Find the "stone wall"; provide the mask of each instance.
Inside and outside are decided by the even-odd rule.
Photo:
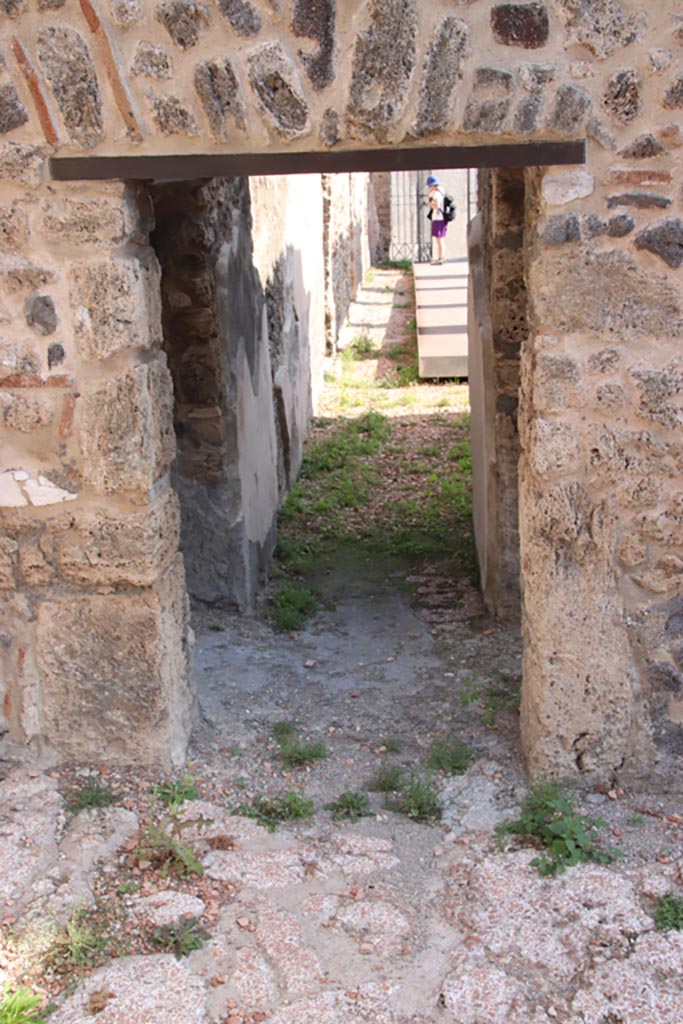
[[[338,336],[347,319],[347,314],[366,270],[370,264],[370,247],[369,236],[370,218],[375,216],[374,205],[370,200],[368,175],[363,174],[323,175],[323,212],[325,259],[326,338],[328,355],[334,352]]]
[[[678,3],[644,5],[636,0],[549,0],[542,2],[375,0],[280,4],[257,0],[64,1],[13,0],[0,4],[0,226],[4,239],[0,284],[3,444],[0,486],[5,517],[0,578],[6,590],[1,648],[8,680],[5,719],[28,735],[51,735],[68,751],[76,706],[91,708],[89,750],[124,757],[145,756],[142,740],[108,708],[124,707],[134,663],[147,666],[141,676],[155,720],[159,758],[179,756],[190,718],[185,660],[186,630],[175,542],[177,507],[168,480],[174,446],[170,378],[161,353],[157,263],[147,243],[149,209],[137,190],[116,185],[62,187],[48,179],[47,155],[301,151],[459,145],[587,138],[587,166],[528,175],[524,231],[530,334],[522,350],[520,528],[525,656],[523,732],[529,763],[536,771],[604,775],[681,749],[683,711],[680,470],[683,225],[680,215],[683,88],[683,11]],[[145,639],[117,658],[121,635]]]

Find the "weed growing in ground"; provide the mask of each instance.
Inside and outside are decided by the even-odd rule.
[[[294,722],[277,722],[273,727],[273,733],[280,747],[281,757],[283,766],[287,769],[303,766],[325,758],[327,754],[326,746],[321,741],[311,744],[306,743],[301,739]]]
[[[387,737],[381,741],[380,748],[387,754],[397,754],[401,752],[401,744],[399,740],[394,737]]]
[[[331,811],[334,820],[340,820],[345,819],[355,822],[361,817],[369,814],[369,799],[367,793],[360,791],[352,791],[347,787],[344,791],[336,800],[325,805],[325,809]]]
[[[483,724],[489,727],[495,727],[497,714],[501,711],[518,711],[520,706],[520,690],[519,681],[505,673],[495,673],[491,679],[485,680],[473,674],[466,679],[460,693],[460,702],[463,707],[476,703],[480,704]]]
[[[403,793],[400,805],[400,809],[411,818],[416,821],[427,823],[439,820],[441,816],[441,809],[439,801],[437,788],[431,771],[413,771]]]
[[[177,805],[170,805],[168,814],[160,820],[150,822],[142,836],[136,854],[137,862],[149,862],[159,869],[161,876],[165,879],[170,873],[182,878],[194,874],[199,876],[203,875],[203,868],[197,852],[192,845],[183,839],[183,831],[192,825],[209,822],[205,819],[182,820],[179,816]]]
[[[196,800],[198,796],[197,787],[191,775],[188,772],[178,779],[170,779],[159,785],[153,788],[152,792],[168,805],[180,806],[183,802]]]
[[[659,930],[683,930],[683,897],[675,896],[672,893],[658,899],[654,915],[656,925]]]
[[[193,916],[182,920],[177,923],[156,927],[152,934],[152,943],[158,948],[165,952],[172,953],[178,960],[187,956],[192,952],[202,947],[203,943],[211,939],[210,933],[200,926],[198,918]]]
[[[299,629],[310,615],[314,614],[317,610],[317,604],[310,589],[302,587],[296,587],[288,582],[283,582],[273,598],[273,616],[276,629],[285,632]]]
[[[571,800],[557,782],[543,782],[535,785],[523,805],[519,820],[504,823],[495,829],[499,842],[504,844],[506,836],[515,835],[531,838],[544,847],[543,852],[530,863],[544,876],[552,875],[578,863],[591,861],[603,864],[609,863],[622,854],[619,851],[599,844],[598,831],[606,826],[606,822],[600,818],[594,819],[575,810]]]
[[[104,786],[94,779],[89,779],[80,787],[73,790],[67,795],[66,802],[67,811],[74,815],[85,809],[95,809],[108,806],[115,802],[116,798],[114,794],[109,788]]]
[[[431,744],[427,755],[426,764],[429,769],[441,771],[446,773],[459,775],[464,773],[473,759],[474,753],[468,745],[454,737],[449,737]]]
[[[404,781],[404,772],[400,765],[392,764],[385,760],[382,763],[375,778],[370,783],[369,787],[373,792],[390,793],[396,793],[402,788]]]
[[[134,880],[127,880],[120,883],[117,887],[117,895],[122,896],[133,895],[140,891],[141,883]]]
[[[314,808],[312,801],[295,792],[289,791],[281,796],[268,798],[263,796],[257,796],[249,803],[243,803],[234,807],[232,813],[256,819],[258,823],[271,832],[275,831],[280,823],[284,821],[304,819],[312,816]]]
[[[379,269],[384,270],[398,270],[403,272],[412,274],[413,270],[413,266],[412,261],[405,259],[398,260],[389,260],[378,264]]]
[[[645,819],[642,815],[636,814],[632,814],[627,823],[630,826],[635,827],[639,827],[645,825]]]
[[[42,1002],[41,997],[31,994],[25,987],[12,993],[10,987],[7,983],[4,988],[4,992],[0,1001],[0,1024],[44,1024],[45,1017],[39,1012]]]
[[[87,966],[93,966],[104,949],[103,924],[96,913],[84,907],[78,907],[65,924],[57,928],[47,947],[41,955],[41,965],[46,972],[57,975],[68,975]]]
[[[351,358],[358,358],[375,353],[376,347],[371,338],[366,334],[362,334],[354,338],[347,349],[345,350],[344,354],[350,350]]]

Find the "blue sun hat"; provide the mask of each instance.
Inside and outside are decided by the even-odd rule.
[[[433,186],[438,185],[438,179],[434,175],[430,175],[426,180],[426,185],[430,187]]]

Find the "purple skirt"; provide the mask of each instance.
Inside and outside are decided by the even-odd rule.
[[[447,228],[446,220],[440,219],[431,221],[431,236],[437,238],[442,238],[446,236]]]

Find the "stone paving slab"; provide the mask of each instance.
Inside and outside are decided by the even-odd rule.
[[[442,265],[422,263],[414,263],[414,272],[418,345],[419,376],[425,378],[466,378],[468,374],[468,345],[467,322],[468,287],[468,264],[465,258],[446,260]]]

